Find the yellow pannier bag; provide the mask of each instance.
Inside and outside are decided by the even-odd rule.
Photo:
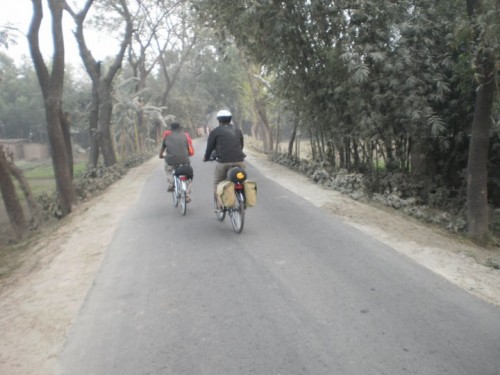
[[[255,181],[249,180],[247,180],[243,183],[244,185],[246,204],[247,207],[253,207],[256,205],[257,199],[257,185]]]
[[[219,201],[223,206],[228,207],[234,207],[236,198],[235,196],[234,185],[231,181],[221,181],[217,186],[217,196]]]

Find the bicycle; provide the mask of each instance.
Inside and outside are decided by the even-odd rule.
[[[234,167],[228,171],[228,180],[233,184],[235,197],[234,206],[226,207],[224,206],[220,207],[218,198],[214,195],[214,204],[216,217],[221,222],[224,220],[227,213],[231,220],[232,226],[236,233],[241,233],[243,229],[245,221],[245,212],[246,208],[245,189],[244,182],[246,178],[246,174],[242,168],[238,167]],[[231,173],[232,170],[235,173]]]
[[[177,208],[180,202],[181,214],[185,217],[187,210],[187,200],[189,184],[191,183],[191,178],[189,178],[190,173],[189,170],[190,170],[192,174],[192,169],[190,165],[179,165],[172,171],[174,183],[174,188],[172,192],[173,202],[174,206]]]

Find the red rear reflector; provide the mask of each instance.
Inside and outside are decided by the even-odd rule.
[[[187,181],[187,176],[182,175],[181,177],[180,175],[180,180],[183,181]]]
[[[235,184],[235,190],[243,190],[244,188],[245,187],[241,184]]]

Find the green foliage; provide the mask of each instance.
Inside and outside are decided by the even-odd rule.
[[[357,2],[305,1],[269,2],[233,0],[228,4],[214,0],[193,0],[194,7],[205,24],[215,28],[222,37],[232,36],[238,46],[275,76],[273,94],[284,101],[298,119],[303,130],[310,135],[314,155],[321,157],[333,149],[339,167],[355,170],[378,164],[410,173],[412,149],[417,145],[426,156],[424,162],[431,167],[430,180],[436,174],[442,175],[442,185],[457,188],[464,185],[463,174],[467,159],[468,136],[474,109],[475,92],[472,63],[475,53],[473,34],[463,1],[437,2],[430,0],[388,2],[380,0]],[[483,6],[487,9],[479,24],[489,44],[481,48],[494,48],[498,55],[499,37],[498,8],[493,1],[485,1]],[[499,100],[496,96],[494,120],[499,130]]]

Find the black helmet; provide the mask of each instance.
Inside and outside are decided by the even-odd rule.
[[[227,110],[220,110],[217,114],[217,119],[218,121],[223,123],[227,123],[231,122],[232,116],[232,114]]]
[[[227,179],[235,183],[238,182],[242,183],[247,179],[247,175],[245,169],[241,167],[237,166],[235,166],[228,170],[227,175]]]

